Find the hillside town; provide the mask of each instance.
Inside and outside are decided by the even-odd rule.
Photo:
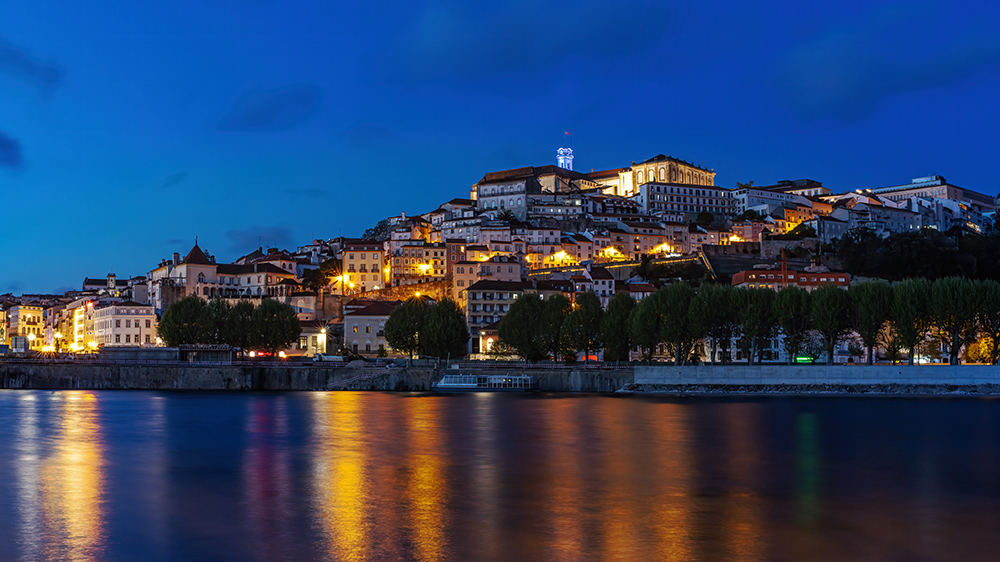
[[[22,353],[93,353],[106,348],[164,346],[156,325],[169,306],[187,296],[257,304],[268,298],[292,307],[301,324],[301,336],[282,356],[321,356],[342,350],[368,357],[397,354],[386,340],[384,327],[391,313],[407,299],[454,300],[464,313],[470,336],[467,353],[475,359],[498,354],[499,326],[514,302],[525,294],[562,295],[575,303],[582,293],[595,293],[605,310],[615,294],[626,293],[639,302],[665,284],[701,279],[727,283],[735,287],[779,289],[794,286],[810,291],[827,284],[846,289],[856,280],[831,249],[847,235],[861,230],[879,237],[927,230],[982,233],[992,227],[998,205],[997,197],[952,184],[937,174],[890,186],[859,185],[828,187],[813,179],[782,180],[770,185],[717,186],[714,169],[662,154],[619,168],[587,172],[574,171],[572,148],[559,148],[555,164],[490,172],[453,198],[432,208],[389,216],[359,236],[318,239],[294,248],[257,247],[229,263],[222,263],[198,240],[166,257],[149,256],[149,270],[132,276],[101,275],[83,280],[80,289],[60,294],[0,294],[0,350]],[[844,340],[833,361],[846,363],[856,354]],[[787,361],[777,335],[766,360]],[[662,345],[656,355],[669,356],[670,350]]]

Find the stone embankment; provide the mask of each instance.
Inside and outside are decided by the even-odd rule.
[[[540,390],[550,392],[613,392],[632,382],[632,369],[609,370],[563,367],[538,369],[489,366],[451,371],[433,367],[377,366],[266,365],[221,365],[173,363],[56,363],[0,362],[0,388],[7,389],[170,390],[240,390],[244,391],[325,390],[428,391],[447,372],[501,375],[512,372],[538,376]]]
[[[666,384],[644,384],[632,383],[624,386],[617,392],[639,394],[643,393],[664,394],[678,396],[709,395],[836,395],[845,396],[868,395],[875,396],[898,395],[924,395],[989,396],[1000,395],[1000,384],[955,385],[947,384],[915,384],[895,383],[873,384],[782,384],[774,385],[752,384],[727,385],[685,384],[674,385]]]

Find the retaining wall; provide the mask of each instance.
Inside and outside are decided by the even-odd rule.
[[[878,384],[963,385],[972,385],[1000,383],[1000,366],[969,365],[957,366],[944,365],[922,366],[853,366],[799,365],[765,365],[687,366],[681,367],[657,365],[657,366],[635,366],[635,384],[683,385],[751,385]]]

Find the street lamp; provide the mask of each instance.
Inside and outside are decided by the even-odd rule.
[[[62,336],[61,332],[57,332],[54,334],[55,342],[56,340],[55,347],[55,351],[58,352],[61,350],[61,340],[63,336]]]

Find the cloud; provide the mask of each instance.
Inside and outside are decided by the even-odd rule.
[[[225,235],[231,242],[230,249],[239,253],[244,253],[258,247],[276,247],[283,248],[292,246],[294,239],[291,232],[288,228],[279,226],[254,226],[244,229],[235,229],[226,231]]]
[[[232,131],[270,132],[284,130],[297,126],[315,114],[319,109],[322,96],[320,89],[310,84],[300,84],[280,87],[272,90],[254,89],[240,95],[235,101],[228,114],[221,119],[217,126],[220,131]]]
[[[165,177],[160,186],[161,189],[163,189],[171,187],[181,183],[188,177],[186,173],[182,172],[178,172],[169,175]]]
[[[784,54],[775,77],[775,83],[789,107],[805,120],[828,118],[846,122],[860,120],[875,112],[886,99],[901,93],[925,90],[959,82],[984,69],[1000,70],[1000,42],[993,31],[973,29],[963,22],[956,27],[942,24],[937,31],[939,20],[923,6],[889,6],[872,9],[865,18],[831,25],[814,38],[795,45]]]
[[[17,292],[21,292],[23,290],[24,284],[20,281],[15,280],[8,283],[6,287],[6,290],[11,293]]]
[[[325,190],[312,188],[302,188],[298,189],[287,189],[285,193],[291,197],[302,198],[322,198],[330,196],[329,192]]]
[[[67,286],[63,285],[55,288],[51,294],[61,295],[67,292],[72,291],[77,289],[71,286]]]
[[[19,168],[23,162],[23,156],[20,144],[17,140],[8,136],[0,131],[0,166],[11,168]]]
[[[167,240],[167,242],[168,246],[175,247],[185,243],[185,241],[181,239],[173,238],[174,239]]]
[[[559,0],[528,0],[498,3],[475,3],[462,0],[435,0],[426,3],[409,30],[404,31],[386,68],[390,78],[414,85],[443,82],[452,85],[466,85],[468,80],[478,80],[503,75],[529,76],[562,69],[567,61],[579,56],[612,59],[635,56],[657,46],[669,28],[671,15],[664,2],[647,2],[640,0],[624,0],[612,3],[601,1],[567,3]],[[520,84],[522,88],[531,89],[531,84]],[[493,83],[494,88],[503,86]]]
[[[0,38],[0,72],[4,73],[31,83],[44,92],[48,92],[55,88],[61,83],[64,74],[61,68],[53,62],[37,60],[24,50]]]

